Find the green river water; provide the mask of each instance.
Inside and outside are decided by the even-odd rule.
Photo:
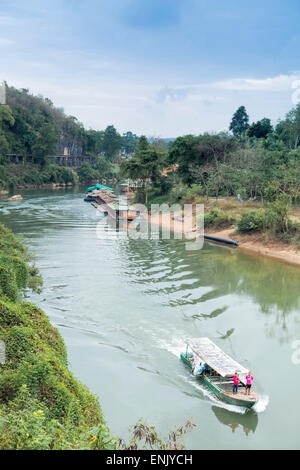
[[[300,338],[300,268],[266,258],[246,254],[234,249],[207,244],[199,251],[186,251],[184,242],[177,240],[135,240],[118,237],[108,220],[102,218],[92,206],[83,202],[83,194],[78,191],[42,191],[23,192],[24,200],[17,203],[3,202],[0,218],[15,234],[23,234],[37,258],[37,264],[44,278],[44,288],[41,295],[30,295],[30,300],[43,308],[62,335],[67,345],[71,371],[99,397],[105,417],[114,435],[126,437],[129,425],[133,424],[142,416],[163,434],[191,418],[196,425],[196,429],[185,437],[186,447],[190,449],[300,449],[299,427],[300,407],[300,367],[292,359],[294,342]],[[186,337],[209,337],[231,356],[251,370],[255,380],[255,386],[261,397],[254,411],[247,412],[243,409],[223,404],[195,378],[179,359]],[[110,237],[98,239],[96,227],[109,233]]]

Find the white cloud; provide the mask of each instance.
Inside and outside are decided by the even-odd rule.
[[[292,89],[293,83],[296,80],[300,78],[300,72],[287,75],[281,75],[273,77],[261,79],[247,78],[237,78],[229,79],[222,81],[215,82],[211,84],[213,87],[225,90],[240,91],[269,91],[274,92],[287,91]]]
[[[0,48],[5,48],[10,47],[15,44],[15,42],[11,40],[3,38],[0,37]]]
[[[203,103],[205,105],[210,105],[216,102],[222,101],[223,98],[221,96],[217,96],[211,93],[210,87],[205,84],[200,84],[196,85],[190,85],[178,87],[164,87],[159,89],[156,96],[156,103],[161,104],[169,104],[175,102],[199,102]]]
[[[203,82],[191,82],[176,79],[172,76],[162,75],[158,80],[157,75],[148,74],[146,79],[135,64],[123,63],[75,50],[71,51],[67,48],[54,52],[51,48],[44,56],[36,55],[23,55],[19,49],[15,55],[7,53],[2,68],[0,78],[19,88],[29,88],[33,94],[41,93],[51,99],[55,105],[63,107],[67,113],[75,116],[88,128],[104,129],[108,124],[114,124],[121,133],[129,129],[139,134],[173,137],[191,133],[196,134],[207,131],[220,131],[228,128],[233,113],[241,104],[245,105],[251,119],[255,121],[265,116],[275,120],[286,113],[293,105],[291,99],[293,91],[292,85],[300,76],[296,73],[263,79],[234,78],[230,80]]]

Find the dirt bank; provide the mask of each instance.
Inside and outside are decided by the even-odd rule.
[[[228,238],[239,242],[239,246],[237,249],[253,254],[267,256],[291,264],[295,264],[300,266],[300,252],[295,245],[290,245],[277,241],[265,241],[262,234],[239,234],[235,233],[235,228],[233,225],[231,228],[219,231],[209,230],[205,230],[205,234],[224,238]],[[175,220],[171,220],[170,226],[170,230],[174,232],[190,234],[195,231],[195,226],[191,217],[185,217],[185,223],[183,223],[182,214],[180,213],[175,213],[174,216]],[[157,226],[167,229],[169,223],[167,217],[165,218],[160,214],[156,214],[151,216],[151,223]]]

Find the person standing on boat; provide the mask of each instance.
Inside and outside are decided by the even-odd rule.
[[[253,376],[252,376],[250,371],[249,371],[247,376],[246,377],[246,394],[249,395],[250,395],[250,391],[252,386],[253,378]]]
[[[238,393],[239,378],[237,373],[237,371],[233,377],[233,394]]]

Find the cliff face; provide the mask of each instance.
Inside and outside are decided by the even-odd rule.
[[[84,147],[87,143],[87,134],[82,124],[74,117],[66,115],[62,109],[56,108],[50,100],[41,96],[35,96],[29,93],[27,89],[18,90],[13,87],[6,86],[6,104],[0,107],[0,152],[3,162],[13,160],[22,162],[25,157],[36,163],[43,163],[46,156],[68,153],[75,156],[82,155]]]

